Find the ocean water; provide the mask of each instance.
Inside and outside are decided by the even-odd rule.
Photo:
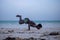
[[[25,28],[29,28],[27,26],[29,25],[25,24],[19,24],[18,21],[0,21],[0,28],[22,28],[20,29]],[[33,21],[37,24],[40,24],[38,23],[42,24],[42,27],[45,28],[60,28],[60,21]]]

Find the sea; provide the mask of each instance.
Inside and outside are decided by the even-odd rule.
[[[28,24],[19,24],[18,21],[0,21],[0,28],[21,28],[21,29],[29,27],[28,26]],[[60,30],[60,21],[41,21],[37,20],[39,21],[33,21],[37,24],[35,25],[42,24],[42,27],[45,28],[59,28]]]

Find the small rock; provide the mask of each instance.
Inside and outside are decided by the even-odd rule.
[[[47,40],[45,39],[40,39],[43,40]]]
[[[28,38],[31,40],[34,40],[34,38],[32,37]]]
[[[12,33],[13,32],[15,31],[13,30],[8,30],[8,32]]]
[[[25,39],[21,39],[24,40],[29,40],[31,39],[23,38]]]
[[[16,40],[24,40],[21,38],[17,37]]]

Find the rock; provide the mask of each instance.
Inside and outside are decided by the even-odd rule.
[[[24,40],[21,38],[17,37],[16,40]]]
[[[43,40],[47,40],[45,39],[40,39]]]
[[[32,37],[30,37],[29,40],[34,40],[34,38]]]
[[[15,38],[7,37],[7,38],[3,40],[17,40]]]
[[[9,34],[10,33],[14,32],[14,30],[8,30]]]
[[[52,32],[48,35],[59,35],[59,32]]]

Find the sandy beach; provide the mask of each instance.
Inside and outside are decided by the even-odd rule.
[[[1,40],[5,39],[9,37],[14,38],[16,38],[16,40],[60,40],[60,29],[58,28],[42,28],[39,30],[38,30],[35,28],[31,28],[31,30],[29,31],[26,29],[13,28],[0,28],[0,40]],[[50,35],[50,33],[53,33],[51,32],[57,33],[59,34],[53,35],[54,34]]]
[[[0,0],[0,40],[60,40],[60,0]]]

